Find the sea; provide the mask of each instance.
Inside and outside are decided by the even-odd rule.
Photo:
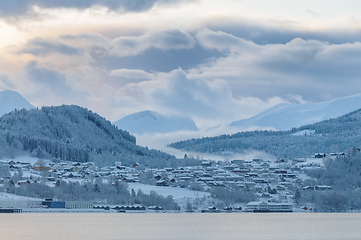
[[[46,240],[69,240],[74,239],[78,240],[85,239],[114,240],[118,239],[131,240],[135,239],[150,240],[183,240],[188,239],[195,240],[214,239],[229,240],[233,239],[262,240],[295,240],[299,239],[318,240],[342,240],[361,239],[361,213],[355,213],[14,213],[1,213],[0,218],[0,239],[9,240]]]

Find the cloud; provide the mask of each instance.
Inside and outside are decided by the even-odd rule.
[[[152,74],[142,70],[132,69],[119,69],[111,71],[110,75],[113,76],[125,78],[136,79],[153,79],[155,76]]]
[[[215,50],[204,49],[190,34],[179,30],[166,30],[162,31],[157,31],[149,32],[139,36],[116,37],[116,41],[98,34],[86,33],[75,35],[64,35],[60,36],[55,40],[67,45],[78,48],[84,48],[93,58],[97,65],[110,69],[137,69],[149,72],[169,72],[179,67],[183,69],[189,69],[197,66],[198,64],[207,62],[211,59],[216,57],[225,56],[225,53],[221,53]],[[134,47],[124,46],[126,41],[129,41]]]
[[[81,10],[87,9],[96,6],[105,7],[112,11],[133,12],[141,12],[146,11],[152,8],[156,5],[171,5],[178,4],[182,2],[190,2],[194,0],[75,0],[60,0],[62,1],[54,0],[12,0],[10,1],[6,0],[4,1],[0,1],[0,16],[3,18],[13,18],[17,19],[23,16],[28,16],[33,17],[37,15],[36,11],[34,10],[34,6],[47,9],[58,8],[71,8]]]
[[[318,24],[323,21],[316,19],[312,16],[311,20],[304,22],[278,21],[267,19],[268,20],[241,18],[236,18],[228,16],[221,17],[211,18],[203,23],[203,28],[208,29],[214,33],[221,32],[228,34],[247,41],[251,41],[260,45],[271,44],[285,44],[296,38],[317,40],[334,44],[338,44],[359,41],[361,34],[359,22],[352,24],[349,18],[347,18],[348,25],[341,26],[331,21],[327,21],[323,27],[315,27],[314,24]],[[311,14],[306,10],[307,15]],[[341,22],[338,23],[342,25]],[[302,19],[306,20],[307,18]]]
[[[152,80],[129,84],[123,88],[124,96],[133,96],[134,100],[142,103],[145,109],[150,109],[161,113],[165,115],[177,115],[190,116],[196,123],[200,129],[211,127],[220,123],[227,123],[244,118],[249,117],[269,107],[284,101],[280,98],[276,98],[263,101],[257,98],[234,98],[228,84],[225,80],[217,79],[209,81],[202,78],[190,75],[181,69],[177,69],[169,73],[157,73],[156,78]]]
[[[219,31],[218,32],[212,31],[208,29],[202,29],[197,32],[196,37],[196,38],[201,45],[205,48],[211,49],[215,49],[219,51],[237,51],[239,52],[243,50],[248,51],[256,50],[259,47],[251,41],[247,41],[241,38],[236,37],[231,34],[226,33]]]
[[[14,87],[13,83],[9,79],[7,74],[3,73],[0,72],[0,86],[2,89],[3,90],[8,90],[10,87],[10,89]]]
[[[27,53],[31,54],[35,56],[45,56],[49,55],[53,53],[57,53],[71,56],[72,55],[84,55],[84,50],[80,48],[76,47],[69,46],[60,42],[53,40],[46,39],[40,38],[36,38],[28,41],[21,49],[16,52],[19,54],[23,54]]]
[[[215,59],[211,62],[194,68],[188,72],[197,75],[207,80],[218,78],[227,80],[235,98],[241,96],[247,97],[251,96],[266,99],[276,96],[287,98],[287,94],[300,95],[307,101],[323,101],[328,96],[339,97],[358,93],[361,86],[359,79],[361,69],[357,66],[361,65],[361,43],[357,42],[353,43],[333,44],[317,40],[307,40],[296,38],[285,44],[270,44],[262,45],[253,43],[226,33],[207,30],[198,31],[196,37],[202,46],[220,51],[228,51],[227,56]],[[355,88],[350,88],[351,83]]]
[[[96,45],[109,45],[111,41],[103,36],[99,34],[95,33],[81,33],[83,34],[72,35],[68,34],[59,36],[59,40],[62,40],[70,43],[74,45],[88,46],[88,47]]]
[[[24,67],[25,76],[29,82],[34,84],[38,88],[37,90],[42,93],[43,96],[46,95],[56,94],[57,96],[61,96],[64,98],[71,96],[73,91],[67,83],[66,75],[62,73],[55,70],[40,66],[37,61],[29,61]]]
[[[188,49],[192,48],[195,42],[194,38],[190,34],[181,31],[177,29],[161,31],[151,31],[145,34],[138,37],[130,36],[132,37],[120,37],[113,40],[112,48],[109,53],[118,57],[139,55],[146,50],[151,48],[155,48],[163,50],[180,49]]]

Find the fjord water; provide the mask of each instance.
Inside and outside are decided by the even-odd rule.
[[[312,213],[291,213],[287,214],[259,213],[234,213],[206,214],[194,213],[190,214],[182,213],[83,213],[24,213],[22,214],[0,214],[0,239],[17,240],[67,239],[90,239],[108,240],[119,239],[150,239],[154,240],[189,239],[195,240],[202,239],[234,239],[261,240],[265,239],[272,240],[290,240],[305,239],[320,240],[341,239],[348,240],[361,238],[361,213],[340,213],[334,214]]]

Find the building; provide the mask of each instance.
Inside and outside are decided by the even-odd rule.
[[[66,201],[65,204],[65,208],[68,209],[92,209],[93,207],[93,202],[89,201]]]
[[[65,201],[55,201],[50,200],[46,201],[42,201],[42,205],[47,206],[49,208],[65,208]]]
[[[39,208],[56,208],[77,209],[92,209],[93,207],[93,202],[87,201],[52,201],[51,199],[47,199],[44,201],[38,200],[22,200],[4,201],[0,201],[0,208],[9,208],[20,209]]]
[[[251,212],[293,212],[293,205],[290,203],[277,203],[259,202],[249,202],[246,206],[246,211]]]
[[[14,200],[12,201],[0,201],[0,208],[12,208],[16,209],[33,208],[42,208],[42,201],[30,200]]]

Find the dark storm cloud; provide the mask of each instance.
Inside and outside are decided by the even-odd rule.
[[[5,18],[16,18],[20,17],[24,15],[33,15],[33,6],[38,6],[42,8],[65,8],[86,9],[95,6],[100,6],[107,7],[109,10],[114,11],[120,10],[128,12],[137,12],[146,11],[153,7],[156,4],[164,4],[166,5],[177,4],[181,2],[189,2],[195,0],[2,0],[0,3],[0,17]]]
[[[33,55],[36,56],[46,56],[53,53],[57,53],[65,55],[82,55],[84,54],[84,50],[80,48],[69,46],[60,42],[53,40],[48,40],[40,38],[35,38],[37,39],[32,39],[27,42],[17,53],[20,54],[28,53]]]

